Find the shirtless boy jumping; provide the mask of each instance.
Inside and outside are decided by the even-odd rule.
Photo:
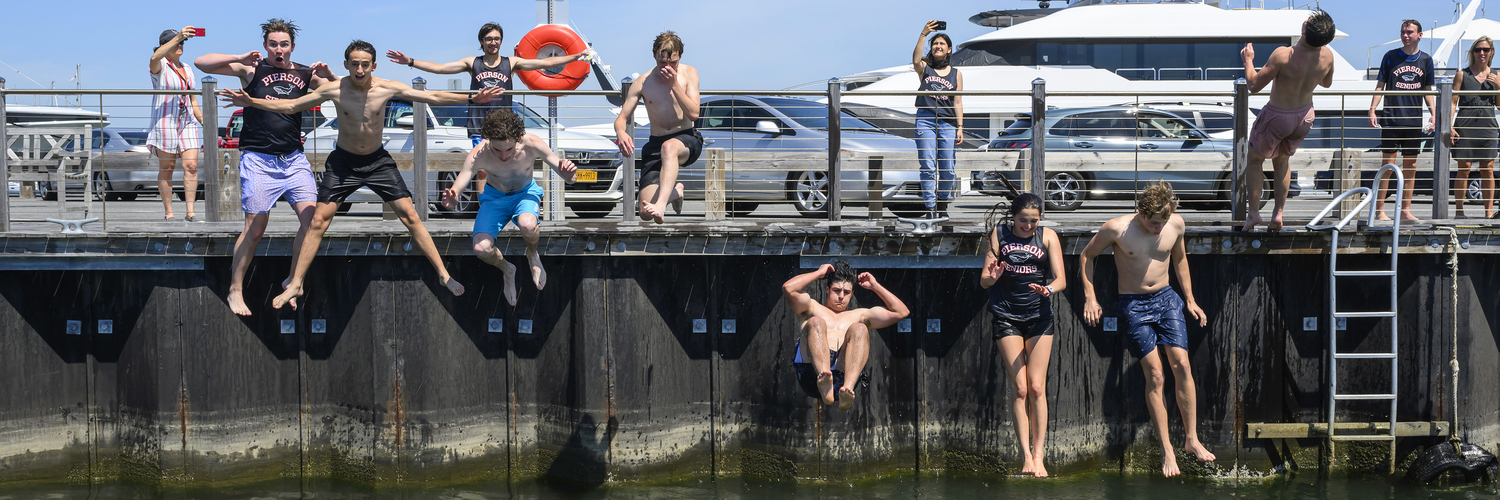
[[[1284,209],[1291,180],[1289,159],[1309,132],[1314,122],[1313,92],[1317,86],[1331,87],[1334,69],[1334,55],[1323,47],[1334,39],[1336,32],[1332,18],[1325,12],[1317,9],[1304,23],[1302,36],[1296,46],[1276,48],[1258,73],[1254,68],[1254,48],[1248,43],[1241,52],[1250,93],[1258,92],[1273,82],[1269,103],[1262,108],[1249,135],[1249,158],[1246,174],[1248,212],[1243,231],[1249,231],[1262,221],[1259,210],[1263,181],[1262,165],[1265,159],[1272,158],[1274,173],[1274,189],[1275,203],[1271,220],[1266,229],[1274,232],[1282,230]]]
[[[1178,202],[1169,184],[1159,181],[1141,192],[1135,214],[1115,218],[1104,223],[1080,255],[1082,287],[1085,295],[1084,320],[1090,326],[1098,325],[1102,314],[1092,281],[1095,259],[1104,249],[1112,247],[1115,265],[1118,273],[1119,314],[1130,351],[1139,358],[1146,380],[1147,406],[1160,439],[1163,453],[1163,474],[1168,477],[1180,474],[1169,436],[1168,420],[1163,397],[1163,362],[1171,366],[1176,382],[1176,395],[1185,430],[1185,449],[1203,462],[1216,459],[1198,440],[1196,429],[1196,391],[1189,360],[1184,309],[1199,321],[1200,327],[1206,326],[1206,316],[1195,302],[1183,238],[1185,227],[1184,218],[1174,213]],[[1170,286],[1169,267],[1175,269],[1186,303]]]
[[[667,204],[671,204],[675,213],[681,213],[683,185],[676,182],[679,167],[694,163],[702,152],[703,138],[693,125],[699,114],[699,76],[695,67],[680,63],[683,47],[682,41],[673,31],[666,31],[658,36],[653,45],[653,55],[657,63],[651,75],[640,78],[629,86],[621,111],[615,122],[617,143],[622,154],[632,155],[635,149],[633,138],[626,134],[627,120],[632,120],[638,100],[644,99],[650,124],[650,137],[636,161],[641,172],[638,209],[641,218],[663,223]]]
[[[441,194],[444,207],[452,208],[477,171],[487,173],[473,232],[474,253],[483,261],[499,268],[504,274],[504,294],[509,304],[514,307],[518,301],[515,280],[516,266],[506,262],[494,240],[508,224],[516,223],[527,245],[527,257],[536,289],[543,290],[547,277],[537,252],[540,204],[545,191],[535,183],[532,175],[535,160],[539,158],[572,185],[577,169],[571,161],[559,158],[548,146],[545,140],[527,133],[522,119],[508,108],[488,112],[479,128],[481,142],[469,154],[453,185]]]
[[[869,331],[888,327],[908,316],[909,311],[902,301],[884,287],[869,273],[856,273],[845,261],[838,261],[832,264],[825,264],[815,271],[795,276],[783,285],[784,297],[801,322],[793,366],[796,371],[800,387],[810,396],[818,399],[825,405],[835,404],[835,387],[839,409],[847,411],[855,401],[854,385],[860,380],[869,354]],[[884,303],[884,307],[850,309],[856,281],[861,286],[875,292]],[[823,281],[815,285],[826,296],[822,303],[817,302],[805,290],[819,278]]]
[[[447,271],[429,234],[413,206],[410,192],[400,174],[395,161],[384,148],[383,133],[386,103],[394,97],[436,105],[449,105],[470,102],[486,102],[501,95],[502,88],[488,88],[471,97],[453,93],[415,90],[402,83],[374,77],[376,51],[372,45],[362,40],[355,40],[346,47],[344,65],[350,76],[322,86],[315,91],[295,99],[269,100],[252,97],[241,89],[220,91],[221,100],[243,107],[251,106],[278,113],[300,113],[328,100],[335,102],[340,129],[335,150],[327,156],[323,179],[318,188],[316,209],[311,227],[297,251],[296,266],[291,281],[282,294],[273,299],[273,307],[278,309],[289,302],[296,308],[295,298],[303,295],[303,280],[339,204],[361,187],[369,187],[391,206],[439,275],[441,282],[455,295],[461,295],[464,289]]]

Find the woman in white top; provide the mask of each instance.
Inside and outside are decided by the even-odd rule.
[[[155,95],[153,99],[151,122],[147,143],[159,160],[158,191],[165,208],[165,220],[172,220],[175,216],[171,203],[173,171],[179,157],[182,162],[187,215],[186,220],[190,222],[199,221],[194,212],[197,184],[197,157],[203,141],[201,108],[196,95]],[[159,37],[159,45],[152,54],[149,67],[154,88],[158,90],[191,90],[195,88],[193,70],[179,61],[183,52],[182,43],[194,36],[195,30],[191,25],[180,30],[165,30]]]

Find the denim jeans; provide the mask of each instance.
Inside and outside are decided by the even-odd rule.
[[[915,138],[920,166],[921,194],[924,204],[928,208],[935,208],[937,201],[950,201],[956,178],[954,168],[956,128],[953,124],[937,118],[930,110],[918,110],[916,117],[916,134]]]

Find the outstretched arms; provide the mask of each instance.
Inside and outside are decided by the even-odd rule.
[[[527,71],[553,67],[585,59],[592,53],[592,49],[588,49],[580,52],[576,54],[550,57],[541,59],[525,59],[517,57],[511,57],[511,66],[514,71]]]
[[[413,89],[409,86],[403,83],[390,80],[382,80],[381,84],[393,89],[398,97],[417,102],[421,102],[433,105],[448,105],[470,103],[485,103],[503,94],[503,88],[497,87],[487,87],[471,97],[466,95],[440,91],[420,90]]]
[[[875,307],[867,310],[864,321],[871,329],[885,328],[895,324],[908,316],[910,312],[905,304],[891,292],[883,287],[870,273],[866,272],[857,276],[858,285],[875,292],[885,305],[881,307]]]
[[[419,61],[412,58],[397,50],[388,50],[386,54],[390,61],[395,63],[405,65],[426,72],[438,74],[454,74],[463,72],[469,70],[471,66],[472,58],[466,58],[462,60],[448,63],[439,63],[424,61]]]
[[[196,68],[205,73],[240,77],[242,82],[253,74],[253,68],[259,63],[261,56],[260,51],[251,51],[243,54],[228,54],[212,53],[203,55],[195,59],[193,63]]]
[[[224,89],[219,92],[220,102],[229,103],[224,106],[255,107],[269,111],[286,114],[298,113],[310,109],[327,100],[333,99],[338,93],[341,85],[337,82],[331,82],[320,87],[314,91],[295,99],[289,99],[271,100],[252,97],[241,89]]]

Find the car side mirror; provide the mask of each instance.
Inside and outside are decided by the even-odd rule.
[[[762,120],[757,122],[755,128],[756,132],[777,135],[781,135],[783,132],[780,126],[777,125],[774,121],[768,120]]]
[[[395,122],[397,126],[403,128],[410,129],[414,128],[414,119],[412,115],[409,115],[398,118]]]

